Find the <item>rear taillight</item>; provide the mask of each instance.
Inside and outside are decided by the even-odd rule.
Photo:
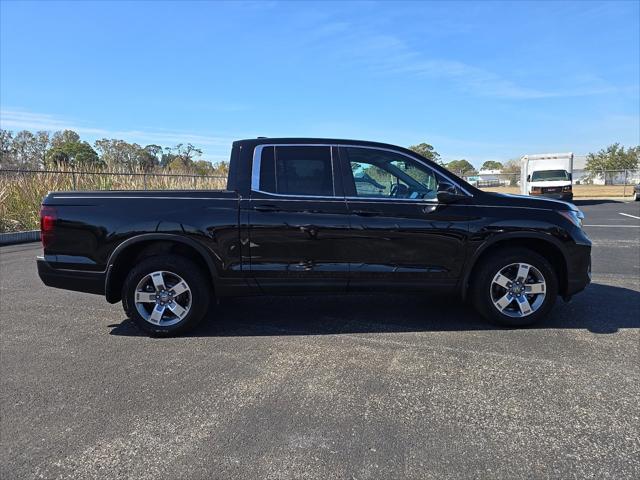
[[[57,218],[57,213],[54,207],[42,205],[40,212],[40,221],[41,239],[43,247],[45,248],[50,245],[53,240],[54,236],[55,225]]]

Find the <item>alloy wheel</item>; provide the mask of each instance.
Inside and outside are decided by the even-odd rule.
[[[528,316],[536,312],[542,305],[546,296],[546,282],[544,277],[538,269],[528,263],[513,263],[502,268],[494,277],[491,283],[490,290],[491,299],[496,309],[503,314],[515,318],[520,318]]]
[[[192,299],[191,290],[186,282],[177,274],[167,271],[155,271],[143,277],[137,285],[135,293],[135,306],[139,314],[148,322],[157,326],[169,326],[174,325],[184,319],[191,309]]]

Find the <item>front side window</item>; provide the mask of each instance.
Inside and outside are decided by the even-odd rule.
[[[431,169],[412,159],[396,153],[372,149],[352,147],[346,147],[346,151],[354,183],[356,195],[360,197],[414,199],[436,199],[438,180],[436,175]]]
[[[327,196],[333,196],[334,192],[331,151],[329,146],[265,146],[262,151],[260,162],[260,190],[265,192],[289,195]]]

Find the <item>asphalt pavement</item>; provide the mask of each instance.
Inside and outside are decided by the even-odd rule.
[[[577,201],[585,213],[585,228],[593,242],[593,284],[567,304],[559,300],[550,317],[533,329],[503,329],[489,325],[457,300],[393,295],[228,299],[213,311],[205,325],[188,337],[153,340],[139,333],[117,305],[109,305],[102,297],[43,287],[37,276],[34,257],[41,251],[37,243],[0,248],[0,478],[47,478],[226,479],[235,478],[328,479],[591,478],[640,479],[640,202]]]

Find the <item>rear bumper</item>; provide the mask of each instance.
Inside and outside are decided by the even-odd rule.
[[[37,257],[37,261],[38,275],[45,285],[52,287],[88,293],[104,295],[105,291],[105,272],[92,272],[73,270],[58,269],[53,267],[42,257]]]

